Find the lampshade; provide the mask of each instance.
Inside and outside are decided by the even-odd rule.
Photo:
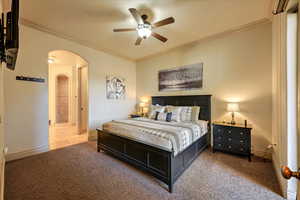
[[[227,111],[231,112],[235,112],[239,111],[239,104],[237,103],[228,103],[227,106]]]
[[[142,102],[138,105],[141,107],[146,107],[146,103],[144,102]]]

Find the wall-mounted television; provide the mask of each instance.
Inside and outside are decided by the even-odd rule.
[[[6,27],[4,27],[4,15],[2,15],[0,33],[0,46],[1,44],[0,55],[1,61],[3,61],[7,63],[7,68],[13,70],[15,69],[16,61],[18,53],[19,45],[19,0],[12,0],[11,11],[6,14]]]

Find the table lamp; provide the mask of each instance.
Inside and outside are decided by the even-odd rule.
[[[142,112],[142,116],[144,116],[145,112],[144,113],[144,108],[147,107],[146,103],[145,102],[141,102],[139,105],[140,109],[141,107]]]
[[[227,106],[227,111],[232,112],[232,117],[231,124],[234,124],[232,125],[236,124],[236,123],[234,119],[234,113],[239,111],[239,104],[237,103],[228,103]]]

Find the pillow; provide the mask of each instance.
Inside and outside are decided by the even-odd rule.
[[[170,122],[171,120],[172,113],[161,113],[157,112],[157,116],[156,120],[163,121],[165,121]]]
[[[168,112],[170,113],[167,113],[166,121],[169,122],[171,122],[172,116],[172,112]]]
[[[156,112],[154,120],[158,120],[158,116],[160,112]]]
[[[167,113],[159,113],[157,119],[159,121],[166,121]]]
[[[157,112],[162,113],[160,112],[164,112],[165,108],[164,106],[156,105],[151,105],[149,114],[149,118],[151,119],[155,119],[156,113]]]
[[[183,106],[181,107],[180,120],[183,122],[188,122],[192,121],[192,107],[188,106]]]
[[[196,122],[199,118],[200,108],[199,106],[193,106],[192,109],[191,121],[192,121]]]
[[[177,106],[168,106],[167,105],[166,110],[168,113],[172,113],[171,116],[171,121],[179,122],[181,121],[180,117],[181,111],[182,108]]]

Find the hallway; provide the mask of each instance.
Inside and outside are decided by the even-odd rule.
[[[49,129],[49,147],[51,150],[56,149],[57,149],[85,142],[88,140],[88,134],[86,133],[82,134],[78,134],[78,131],[76,126],[68,125],[61,125],[57,126],[51,127]]]

